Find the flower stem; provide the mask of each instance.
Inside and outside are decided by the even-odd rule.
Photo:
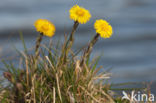
[[[32,74],[34,74],[37,68],[37,63],[39,54],[39,50],[40,44],[42,40],[43,34],[41,32],[36,41],[35,51],[34,64],[34,69],[32,70]]]
[[[65,49],[64,53],[65,53],[63,57],[63,62],[65,63],[66,62],[66,58],[68,54],[68,53],[72,46],[74,41],[74,34],[79,24],[79,22],[75,21],[73,27],[69,38],[67,42],[66,43]]]
[[[75,21],[73,26],[72,31],[70,35],[69,40],[67,42],[67,47],[70,46],[71,47],[74,41],[74,34],[79,24],[77,21]]]
[[[81,63],[80,62],[81,67],[87,57],[88,59],[89,57],[93,47],[97,41],[99,36],[101,36],[97,33],[90,42],[87,48],[84,52]]]
[[[37,39],[35,49],[35,60],[37,60],[38,59],[39,51],[40,44],[42,40],[43,34],[41,32]]]

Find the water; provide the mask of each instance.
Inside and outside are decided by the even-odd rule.
[[[68,33],[73,24],[73,23],[69,18],[68,10],[76,3],[90,10],[92,17],[91,21],[88,23],[80,26],[78,31],[76,35],[76,42],[75,44],[76,48],[81,47],[87,43],[91,37],[95,34],[93,27],[94,20],[102,18],[110,22],[114,29],[114,33],[111,39],[100,39],[96,45],[92,55],[100,54],[103,55],[100,62],[100,65],[103,65],[105,69],[112,68],[113,77],[112,82],[119,82],[150,81],[156,81],[156,28],[156,12],[155,14],[156,6],[156,0],[95,0],[80,0],[61,0],[61,2],[57,0],[10,0],[2,0],[0,4],[0,58],[10,56],[8,55],[14,54],[14,50],[11,47],[13,43],[18,49],[23,50],[21,43],[18,36],[14,37],[18,32],[18,30],[23,30],[26,41],[27,46],[31,47],[34,42],[35,37],[30,34],[35,33],[33,25],[34,21],[39,18],[50,19],[56,26],[57,31],[54,40],[59,39],[61,35],[58,34],[63,33],[65,29]]]

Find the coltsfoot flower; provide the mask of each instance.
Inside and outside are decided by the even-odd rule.
[[[91,16],[90,12],[84,8],[77,5],[75,5],[70,9],[69,14],[70,12],[70,19],[71,19],[78,22],[82,24],[84,24],[90,20]]]
[[[39,19],[35,22],[34,26],[35,25],[37,31],[41,33],[46,36],[51,37],[54,35],[55,31],[56,30],[54,25],[52,25],[54,24],[49,21],[45,19]]]
[[[110,38],[112,35],[113,31],[111,26],[107,21],[100,19],[101,20],[96,20],[95,25],[94,23],[94,27],[96,31],[96,33],[97,33],[103,38]]]

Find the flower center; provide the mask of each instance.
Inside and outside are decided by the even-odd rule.
[[[49,28],[48,24],[44,24],[41,28],[46,31],[46,30],[50,29]]]
[[[101,30],[106,31],[108,29],[106,25],[105,24],[101,24]]]
[[[77,10],[76,13],[78,16],[83,16],[84,15],[84,11],[80,9],[81,10]]]

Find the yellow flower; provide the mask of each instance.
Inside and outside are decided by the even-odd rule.
[[[95,25],[94,23],[94,27],[96,31],[96,33],[97,33],[103,38],[110,38],[113,32],[111,25],[106,21],[101,19],[100,20],[96,20]]]
[[[43,33],[43,35],[50,37],[52,37],[54,35],[55,31],[55,26],[49,21],[45,19],[38,19],[34,24],[36,28],[37,31],[41,33]]]
[[[90,12],[82,7],[78,6],[79,5],[75,5],[70,9],[69,14],[70,12],[70,19],[71,19],[78,22],[82,24],[84,24],[90,20],[91,16]]]

